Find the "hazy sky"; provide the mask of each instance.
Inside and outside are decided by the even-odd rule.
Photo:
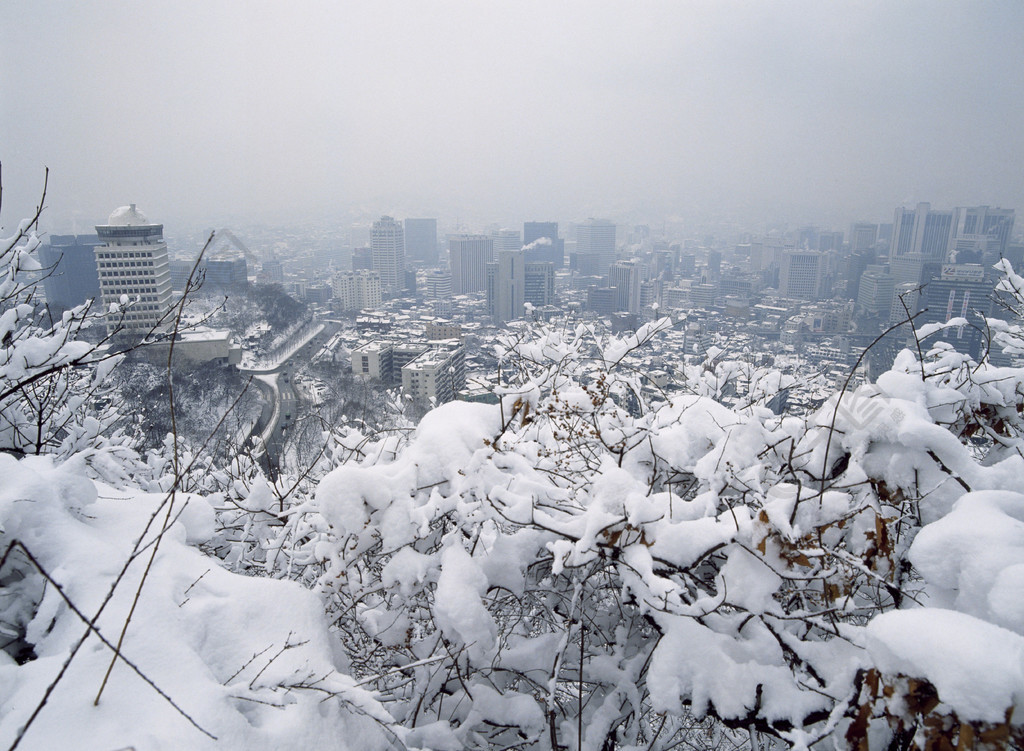
[[[83,232],[119,205],[135,201],[154,221],[214,223],[241,218],[279,220],[344,215],[353,205],[374,213],[572,221],[598,215],[621,221],[668,215],[837,224],[859,217],[890,222],[894,206],[929,200],[938,208],[977,203],[1024,209],[1024,2],[656,2],[340,1],[164,0],[113,2],[5,0],[0,6],[0,151],[4,187],[2,224],[9,229],[35,202],[45,164],[50,168],[49,225],[63,230],[75,219]]]

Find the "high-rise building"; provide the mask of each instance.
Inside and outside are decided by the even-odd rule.
[[[881,315],[890,310],[893,302],[895,285],[893,279],[882,265],[868,265],[859,280],[858,290],[857,307],[868,315]]]
[[[831,251],[838,251],[842,248],[844,241],[844,236],[842,232],[832,231],[820,232],[818,236],[818,244],[817,249],[824,252]]]
[[[722,253],[718,250],[712,249],[707,250],[707,263],[706,268],[709,278],[716,280],[720,278],[721,274]]]
[[[594,286],[587,289],[587,310],[591,311],[600,315],[610,315],[615,312],[615,305],[617,289],[609,287],[598,287]]]
[[[449,251],[453,294],[459,295],[474,292],[485,291],[487,287],[487,265],[493,254],[493,238],[483,235],[463,235],[449,236]]]
[[[780,273],[780,292],[784,297],[812,301],[820,299],[824,282],[826,261],[825,254],[818,251],[787,249],[782,254]]]
[[[525,254],[520,250],[504,250],[499,252],[497,261],[487,264],[487,291],[488,307],[495,324],[499,325],[522,317],[525,300]]]
[[[558,237],[558,222],[525,222],[524,226],[523,239],[527,262],[552,262],[556,268],[563,268],[565,261],[565,240]]]
[[[116,209],[110,216],[106,225],[96,225],[97,237],[106,244],[94,248],[95,260],[100,282],[101,298],[104,311],[125,298],[133,303],[121,318],[121,313],[107,314],[107,328],[111,333],[119,324],[128,335],[140,335],[158,327],[171,310],[171,283],[167,245],[163,238],[163,224],[151,224],[144,214],[132,204]]]
[[[492,233],[493,243],[493,255],[491,260],[497,260],[499,253],[503,251],[517,251],[521,250],[523,245],[521,236],[518,230],[503,228]]]
[[[980,206],[978,207],[960,207],[954,210],[954,249],[962,253],[955,261],[961,264],[965,249],[970,248],[979,256],[973,262],[990,266],[1000,258],[1005,256],[1014,226],[1015,214],[1014,210]]]
[[[818,241],[819,231],[816,226],[807,226],[799,228],[798,233],[796,247],[800,249],[805,249],[810,250],[818,248]]]
[[[991,208],[987,206],[961,207],[955,210],[955,232],[956,236],[967,235],[982,235],[995,238],[999,243],[1000,249],[1004,250],[1011,237],[1015,219],[1015,213],[1013,209]]]
[[[247,262],[244,256],[239,255],[231,257],[221,257],[205,259],[203,264],[204,270],[204,286],[211,287],[230,287],[245,286],[248,282],[248,271]]]
[[[696,256],[691,253],[685,253],[679,255],[679,265],[678,270],[681,277],[685,279],[692,279],[696,274]]]
[[[619,261],[612,264],[609,270],[609,286],[617,290],[615,300],[615,310],[633,313],[638,313],[640,309],[641,267],[639,260],[630,260],[628,261]]]
[[[390,216],[384,216],[374,222],[371,231],[371,250],[373,270],[379,272],[383,291],[388,294],[397,294],[405,288],[405,251],[403,226]]]
[[[552,305],[554,301],[554,271],[555,265],[551,262],[527,260],[525,264],[525,284],[524,301],[536,308],[541,308]]]
[[[987,329],[985,320],[991,313],[994,283],[986,278],[984,266],[969,264],[943,264],[939,275],[928,282],[922,293],[926,300],[924,311],[918,320],[918,326],[930,323],[945,323],[955,318],[963,318],[967,321],[966,325],[943,329],[932,336],[950,343],[956,349],[977,359],[981,356]]]
[[[498,256],[498,261],[489,263],[487,267],[487,291],[488,311],[497,325],[524,317],[526,302],[536,309],[551,305],[554,299],[554,264],[547,262],[526,262],[524,251],[502,251]]]
[[[851,224],[850,229],[850,250],[855,253],[868,250],[872,248],[878,238],[878,234],[879,228],[877,224],[861,222]]]
[[[337,301],[338,309],[342,311],[356,311],[366,309],[378,309],[382,303],[382,286],[379,273],[375,271],[365,270],[358,271],[345,271],[335,274],[333,281],[333,293]]]
[[[43,282],[47,303],[53,311],[64,311],[85,303],[88,299],[96,300],[100,299],[100,288],[95,255],[95,247],[103,243],[96,235],[50,235],[46,243],[39,246],[38,255],[44,271]]]
[[[610,266],[616,259],[616,225],[608,220],[591,218],[576,227],[577,240],[576,253],[582,255],[589,255],[595,257],[597,262],[597,274],[606,275]]]
[[[889,257],[891,263],[900,257],[915,254],[919,255],[923,261],[934,261],[943,262],[951,246],[954,228],[954,211],[933,211],[928,203],[919,203],[915,209],[896,208],[894,214],[894,219]]]
[[[435,266],[438,262],[437,227],[437,218],[408,218],[404,220],[405,248],[407,260],[428,266]]]

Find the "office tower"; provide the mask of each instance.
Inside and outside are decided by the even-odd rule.
[[[787,249],[782,254],[780,270],[780,294],[788,298],[814,301],[820,298],[824,282],[825,256],[818,251]]]
[[[878,237],[878,232],[879,228],[877,224],[859,222],[851,224],[850,229],[850,246],[851,252],[857,253],[871,249],[874,245]]]
[[[487,286],[487,264],[491,259],[493,252],[493,238],[483,235],[463,235],[449,236],[449,251],[453,294],[459,295],[474,292],[486,291]]]
[[[360,270],[356,271],[345,271],[335,274],[332,285],[334,296],[337,301],[338,311],[354,311],[379,308],[382,303],[382,286],[379,273],[371,270]]]
[[[859,293],[859,285],[861,278],[867,267],[874,262],[874,252],[861,250],[846,256],[840,262],[839,276],[846,281],[845,292],[845,297],[852,300],[857,300]]]
[[[518,251],[522,249],[522,239],[518,230],[502,228],[492,233],[493,243],[493,255],[491,260],[497,260],[499,254],[503,251]]]
[[[436,270],[432,270],[426,273],[424,280],[424,297],[431,299],[443,299],[452,297],[452,275],[450,271]]]
[[[879,315],[891,310],[894,298],[895,283],[892,276],[887,273],[885,267],[881,265],[868,265],[859,280],[857,303],[857,308],[869,315]]]
[[[1005,254],[1005,258],[1010,261],[1012,266],[1017,273],[1024,272],[1024,243],[1008,243]]]
[[[558,222],[524,222],[523,241],[527,256],[526,257],[527,262],[552,262],[556,268],[563,268],[565,261],[565,240],[558,237]],[[536,242],[545,238],[551,242]]]
[[[571,255],[571,266],[579,276],[604,278],[607,275],[599,273],[600,267],[600,258],[596,254],[575,252]]]
[[[525,284],[524,301],[536,308],[541,308],[552,305],[554,301],[554,273],[555,265],[551,262],[527,260],[525,264]],[[527,252],[526,257],[530,258]]]
[[[97,235],[52,235],[38,249],[39,260],[43,267],[43,284],[47,303],[53,312],[61,312],[82,304],[91,299],[97,301],[100,297],[100,287],[94,247],[103,244]]]
[[[709,277],[713,279],[718,279],[721,274],[721,270],[722,254],[720,250],[709,249],[707,253],[707,269]]]
[[[437,265],[438,261],[437,230],[437,220],[433,218],[406,218],[404,222],[405,244],[406,255],[408,260],[422,265],[431,266]]]
[[[488,307],[495,324],[499,325],[522,317],[525,298],[525,254],[520,250],[515,251],[503,250],[498,253],[497,261],[487,264],[487,293]]]
[[[528,245],[541,238],[547,238],[553,240],[558,238],[558,226],[557,222],[524,222],[523,239],[524,245]]]
[[[954,210],[954,231],[953,249],[960,252],[955,262],[962,264],[968,249],[978,257],[970,261],[990,266],[1000,258],[1006,256],[1007,248],[1012,234],[1015,217],[1014,209],[979,207],[959,207]]]
[[[929,203],[919,203],[916,209],[896,208],[894,214],[894,220],[889,255],[890,263],[904,256],[917,255],[923,261],[934,261],[943,262],[950,247],[954,228],[954,211],[932,211]]]
[[[787,248],[776,241],[756,241],[751,243],[750,260],[750,268],[752,272],[759,274],[764,278],[777,276],[782,260],[782,255]]]
[[[900,256],[890,262],[889,272],[892,276],[897,286],[910,283],[919,285],[925,283],[934,276],[938,275],[942,262],[934,258],[929,258],[916,253]]]
[[[954,318],[966,318],[967,325],[945,329],[924,341],[931,345],[937,338],[948,342],[958,351],[966,353],[976,360],[982,355],[987,328],[985,320],[991,313],[994,282],[985,279],[984,266],[965,264],[943,264],[938,276],[931,279],[923,290],[922,295],[925,299],[924,311],[918,319],[918,326],[930,323],[944,323]]]
[[[696,273],[696,256],[691,253],[684,253],[679,256],[679,273],[682,278],[686,279],[690,279],[694,277]]]
[[[405,256],[404,233],[402,225],[390,216],[384,216],[374,222],[371,231],[371,246],[372,268],[379,273],[384,293],[394,295],[405,289]]]
[[[1011,209],[991,208],[987,206],[978,207],[960,207],[955,210],[956,221],[955,234],[959,236],[964,235],[981,235],[995,238],[999,243],[1001,250],[1005,250],[1012,234],[1015,217],[1015,212]]]
[[[650,310],[657,301],[663,281],[647,281],[641,283],[639,297],[639,310],[644,311]]]
[[[551,305],[554,299],[554,264],[547,262],[526,262],[524,251],[502,251],[498,256],[498,261],[487,264],[487,293],[488,311],[498,325],[524,317],[526,302],[536,309]]]
[[[577,254],[595,257],[597,264],[596,274],[606,275],[611,265],[616,259],[616,225],[610,221],[592,218],[576,227],[577,241]]]
[[[107,315],[107,328],[110,333],[120,324],[126,333],[140,335],[157,327],[169,313],[171,308],[171,283],[167,245],[163,238],[163,224],[151,224],[143,213],[132,204],[116,209],[110,216],[106,225],[96,225],[97,237],[106,244],[94,248],[95,259],[99,277],[103,309],[107,311],[125,295],[133,303],[121,319],[120,313]]]
[[[590,287],[587,291],[587,310],[597,313],[599,315],[610,315],[615,312],[615,306],[617,289],[609,287]]]
[[[611,264],[609,271],[609,282],[608,286],[616,289],[615,304],[615,311],[626,311],[634,314],[639,312],[640,306],[641,269],[640,262],[636,260],[620,261]]]
[[[842,248],[844,240],[844,236],[842,232],[820,232],[818,238],[818,245],[817,249],[823,252],[834,251],[838,251]]]
[[[245,257],[240,256],[214,258],[206,259],[203,264],[204,273],[203,282],[204,288],[219,287],[225,288],[230,287],[245,286],[248,282],[248,269]]]

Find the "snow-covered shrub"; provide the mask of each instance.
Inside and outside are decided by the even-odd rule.
[[[1024,510],[1024,496],[1017,492],[1024,459],[999,440],[964,442],[985,410],[1021,412],[1020,372],[971,364],[968,379],[946,350],[936,349],[923,364],[907,351],[877,383],[836,394],[808,418],[779,417],[754,403],[737,412],[699,393],[651,402],[626,358],[666,323],[660,321],[627,340],[604,340],[584,326],[572,331],[545,329],[535,338],[519,338],[502,354],[503,373],[512,379],[498,405],[448,404],[426,415],[408,446],[393,455],[339,467],[320,484],[314,505],[326,524],[313,549],[327,567],[319,583],[344,634],[356,675],[382,695],[410,745],[434,748],[660,748],[710,744],[708,732],[761,735],[800,749],[820,742],[861,749],[926,741],[926,728],[945,727],[950,740],[1017,736],[1024,717],[1014,711],[1024,689],[1020,658],[994,659],[1001,652],[1017,656],[1023,627],[1017,615],[1015,558],[1005,549]],[[996,557],[974,574],[971,554],[933,563],[936,549],[964,549],[974,508],[988,508],[987,535],[1007,530]],[[988,589],[968,602],[951,595],[982,576]],[[931,690],[936,701],[914,701]]]

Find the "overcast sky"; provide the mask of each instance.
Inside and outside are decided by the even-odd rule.
[[[628,2],[412,2],[262,2],[251,0],[153,0],[122,2],[7,0],[0,4],[0,153],[4,184],[2,224],[9,229],[35,202],[45,164],[50,167],[49,226],[61,231],[74,219],[83,232],[119,205],[134,201],[155,221],[207,222],[340,216],[354,205],[372,213],[488,217],[497,222],[531,219],[726,217],[753,224],[769,220],[837,225],[855,218],[891,221],[893,207],[929,200],[938,208],[977,203],[1024,209],[1024,2]]]

